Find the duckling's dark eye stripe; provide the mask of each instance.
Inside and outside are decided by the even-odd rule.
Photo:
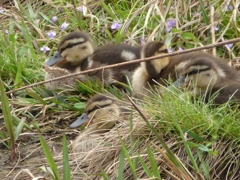
[[[192,75],[205,71],[210,70],[209,66],[208,68],[202,69],[195,69],[190,72],[185,74],[185,76],[189,76]]]
[[[168,53],[168,50],[166,49],[162,49],[164,50],[160,50],[157,52],[162,53]]]
[[[100,109],[108,106],[112,104],[106,104],[104,105],[97,105],[92,109],[89,110],[85,113],[89,114],[94,111],[98,109]]]
[[[71,43],[69,43],[66,47],[61,49],[60,52],[62,52],[67,49],[70,48],[71,48],[79,44],[81,44],[85,42],[84,40],[83,42]]]

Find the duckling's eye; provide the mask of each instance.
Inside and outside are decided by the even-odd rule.
[[[198,69],[194,69],[190,72],[192,72],[192,74],[194,74],[198,73]]]
[[[160,50],[159,48],[158,53],[168,53],[168,50],[166,49]]]
[[[83,47],[80,48],[82,49],[87,49],[87,46],[83,46]]]
[[[200,71],[197,69],[193,69],[192,71],[187,74],[189,75],[193,75],[198,73]]]
[[[67,48],[71,48],[76,44],[73,43],[68,43]]]

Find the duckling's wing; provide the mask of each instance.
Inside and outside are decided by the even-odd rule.
[[[79,118],[78,116],[78,119],[72,123],[69,127],[71,128],[75,128],[80,126],[87,122],[88,120],[89,122],[89,119],[87,113],[83,113]]]

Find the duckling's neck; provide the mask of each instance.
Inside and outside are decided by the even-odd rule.
[[[58,67],[65,69],[66,69],[70,72],[78,72],[79,68],[81,72],[82,71],[86,70],[88,66],[88,62],[87,58],[85,59],[78,64],[73,64],[69,62],[61,63],[63,64],[58,65]]]

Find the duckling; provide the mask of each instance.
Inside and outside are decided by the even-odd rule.
[[[169,86],[169,80],[173,82],[178,79],[178,75],[176,72],[176,68],[178,65],[178,68],[185,65],[185,63],[192,62],[193,60],[197,60],[206,62],[211,63],[217,67],[218,74],[223,76],[226,75],[230,79],[234,79],[238,81],[240,80],[239,74],[234,73],[231,67],[227,66],[225,62],[216,57],[204,52],[191,52],[193,53],[188,53],[174,56],[170,57],[162,58],[152,61],[142,62],[140,67],[134,72],[133,77],[132,83],[133,91],[134,96],[138,97],[142,97],[143,94],[147,94],[147,89],[148,85],[152,85],[158,83],[163,86]],[[142,58],[147,57],[164,54],[167,53],[166,46],[161,42],[152,42],[147,44],[142,48],[142,52],[141,54]],[[148,48],[148,46],[151,47],[152,48]]]
[[[96,48],[95,48],[92,40],[86,33],[82,32],[72,32],[67,35],[61,40],[59,44],[58,51],[54,56],[45,62],[45,66],[54,66],[68,70],[70,74],[71,73],[78,72],[99,67],[114,64],[128,61],[140,58],[141,46],[132,46],[124,44],[121,45],[111,44]],[[126,75],[130,79],[135,68],[140,65],[137,63],[132,65],[122,66],[117,68],[111,69],[107,69],[102,71],[98,71],[78,76],[77,78],[84,81],[89,78],[102,80],[105,84],[110,84],[116,82],[120,82],[127,83]]]
[[[45,80],[53,79],[54,78],[72,73],[78,72],[82,70],[86,69],[87,65],[87,60],[86,60],[89,56],[93,54],[95,48],[92,39],[87,33],[83,32],[75,31],[77,32],[72,32],[67,35],[63,37],[59,44],[57,53],[46,61],[43,66],[46,72],[45,76]],[[67,85],[72,85],[75,83],[76,79],[74,77],[70,77],[72,78],[63,79],[59,81],[53,81],[45,84],[46,89],[53,90],[58,89],[56,88],[64,87]],[[80,74],[79,78],[85,78],[85,76]]]
[[[172,60],[168,57],[164,57],[166,58],[160,58],[149,61],[141,62],[140,67],[137,68],[134,73],[132,79],[132,84],[133,92],[134,96],[139,97],[143,94],[147,93],[146,89],[149,83],[150,85],[154,84],[153,80],[157,80],[161,79],[162,75],[166,80],[168,76],[173,69],[174,65],[171,65],[171,67],[169,71],[168,69],[167,77],[164,76],[166,73],[161,73],[164,68],[168,67],[169,63],[173,62],[174,61],[175,63],[179,60]],[[142,49],[141,52],[141,58],[145,58],[155,56],[162,55],[168,53],[167,46],[163,43],[165,42],[157,41],[147,43]]]
[[[231,99],[235,100],[240,101],[240,79],[239,72],[230,67],[224,62],[217,59],[214,61],[210,60],[205,56],[199,57],[194,56],[196,57],[187,61],[183,62],[176,66],[176,69],[180,77],[174,84],[177,87],[187,87],[194,90],[197,95],[204,95],[205,98],[205,102],[209,102],[212,96],[216,96],[213,99],[214,104],[222,104],[226,102]]]
[[[82,132],[75,140],[72,145],[74,153],[84,152],[88,152],[96,147],[99,143],[99,139],[101,135],[110,130],[115,126],[116,122],[124,119],[124,117],[130,113],[130,106],[125,103],[121,102],[108,93],[103,94],[98,94],[89,99],[84,110],[84,113],[74,122],[68,127],[73,128],[78,127],[82,125],[87,125],[87,129]]]
[[[98,94],[89,99],[84,110],[84,113],[74,122],[68,127],[73,128],[75,128],[85,124],[89,124],[91,129],[87,131],[95,131],[99,130],[102,131],[111,129],[115,124],[118,119],[125,113],[125,114],[129,112],[129,110],[126,105],[125,105],[121,102],[109,94]]]

